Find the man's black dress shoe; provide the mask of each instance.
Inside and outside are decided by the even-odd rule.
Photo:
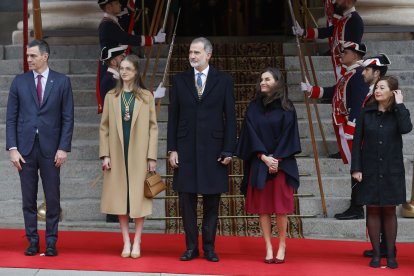
[[[342,159],[340,152],[336,152],[338,153],[330,154],[328,156],[329,158],[334,159]]]
[[[351,205],[347,210],[342,213],[337,214],[336,213],[334,217],[339,220],[346,220],[363,219],[365,218],[363,206],[353,206]]]
[[[57,256],[58,254],[58,252],[56,248],[56,243],[52,242],[51,242],[47,244],[47,247],[45,252],[45,256]]]
[[[189,261],[199,256],[199,252],[198,249],[194,249],[192,250],[186,250],[182,255],[180,258],[181,261]]]
[[[37,242],[30,242],[29,246],[28,247],[24,252],[25,255],[28,256],[33,256],[37,254],[37,252],[38,254],[40,249],[39,247],[39,243]]]
[[[217,255],[214,251],[206,251],[204,254],[204,256],[208,261],[213,262],[217,262],[219,261],[219,257]]]

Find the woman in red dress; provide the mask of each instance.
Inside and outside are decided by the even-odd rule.
[[[287,215],[294,212],[294,203],[293,198],[294,190],[299,187],[299,175],[295,155],[301,151],[296,112],[292,103],[287,97],[283,75],[277,68],[267,68],[261,75],[256,87],[257,94],[255,99],[248,106],[240,135],[236,152],[237,156],[244,160],[244,175],[242,189],[246,196],[246,212],[259,214],[261,227],[266,245],[266,252],[265,263],[284,263],[286,247]],[[275,258],[271,240],[272,236],[271,219],[271,214],[276,214],[276,222],[279,234],[279,245]]]

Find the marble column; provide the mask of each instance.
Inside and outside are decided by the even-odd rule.
[[[50,44],[98,44],[98,27],[103,15],[102,11],[97,4],[96,0],[63,1],[55,0],[40,0],[42,19],[42,27],[44,36],[49,36],[47,39]],[[22,44],[22,35],[23,23],[21,20],[17,26],[18,30],[14,31],[12,35],[13,44]],[[33,21],[31,15],[30,15],[28,23],[29,23],[29,31],[33,30]],[[29,14],[32,10],[32,6],[30,2],[29,7]]]

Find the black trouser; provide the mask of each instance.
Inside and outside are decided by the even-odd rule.
[[[180,212],[183,219],[183,224],[186,237],[186,249],[191,250],[198,249],[198,238],[197,215],[197,193],[179,193]],[[203,209],[202,232],[202,242],[204,251],[214,251],[214,246],[217,227],[219,206],[220,202],[220,194],[213,194],[209,195],[203,195]]]
[[[358,189],[358,185],[362,185],[362,183],[361,183],[356,182],[352,177],[351,179],[351,207],[358,207],[362,208],[363,206],[364,205],[359,205],[355,202],[357,190]]]
[[[58,226],[60,211],[60,168],[55,168],[54,156],[51,158],[45,158],[41,152],[37,134],[35,140],[31,153],[28,155],[23,157],[27,163],[21,163],[23,169],[19,172],[21,183],[23,211],[25,226],[26,236],[29,242],[38,242],[39,238],[37,230],[37,200],[39,173],[41,178],[47,207],[46,216],[46,243],[52,242],[56,242],[58,235]]]

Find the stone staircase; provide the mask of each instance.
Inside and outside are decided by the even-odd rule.
[[[70,76],[75,97],[75,128],[72,151],[66,165],[62,170],[62,182],[61,186],[63,214],[64,218],[60,227],[64,229],[87,229],[118,230],[118,224],[105,224],[105,217],[99,209],[101,186],[101,172],[98,157],[98,131],[100,116],[96,114],[95,91],[95,75],[97,64],[96,58],[99,51],[98,47],[89,45],[65,46],[56,46],[52,45],[50,67]],[[305,215],[312,215],[316,217],[302,219],[304,237],[313,238],[346,239],[365,239],[365,220],[347,221],[336,221],[332,215],[348,208],[350,191],[349,176],[349,167],[343,165],[341,160],[326,159],[315,119],[314,126],[320,155],[320,163],[328,213],[328,218],[323,218],[318,186],[313,158],[305,107],[303,101],[303,95],[299,90],[300,75],[295,43],[285,43],[283,47],[284,62],[287,73],[289,96],[294,102],[298,115],[303,154],[298,160],[299,167],[302,174],[299,193],[313,195],[313,197],[300,197],[300,214]],[[414,41],[382,42],[367,42],[369,54],[384,52],[390,55],[392,63],[389,73],[400,77],[400,84],[405,94],[405,101],[409,109],[414,112],[414,68],[413,63]],[[15,169],[11,167],[7,151],[2,151],[0,161],[0,186],[2,190],[0,197],[0,220],[3,227],[23,227],[19,178]],[[21,72],[21,46],[0,46],[0,146],[5,147],[5,116],[8,92],[11,82],[15,75]],[[165,97],[162,102],[161,111],[158,118],[160,131],[158,171],[163,175],[167,175],[166,160],[166,130],[168,101]],[[314,56],[315,67],[320,85],[333,85],[333,75],[329,57],[321,56]],[[332,130],[330,116],[330,104],[318,104],[328,143],[330,154],[337,150],[336,141]],[[414,151],[412,145],[414,133],[404,136],[404,148],[407,183],[407,197],[411,191],[412,162]],[[414,226],[411,219],[399,218],[399,239],[413,241]],[[163,232],[165,228],[165,221],[161,219],[152,220],[148,219],[145,224],[145,232]],[[164,199],[155,199],[153,217],[166,217]],[[159,66],[161,72],[165,62],[165,58],[161,58]],[[155,82],[156,86],[161,78],[158,73]],[[168,49],[164,48],[162,57],[165,57]],[[318,43],[319,50],[327,45]],[[39,191],[39,203],[44,199]],[[257,76],[252,72],[255,81]]]

